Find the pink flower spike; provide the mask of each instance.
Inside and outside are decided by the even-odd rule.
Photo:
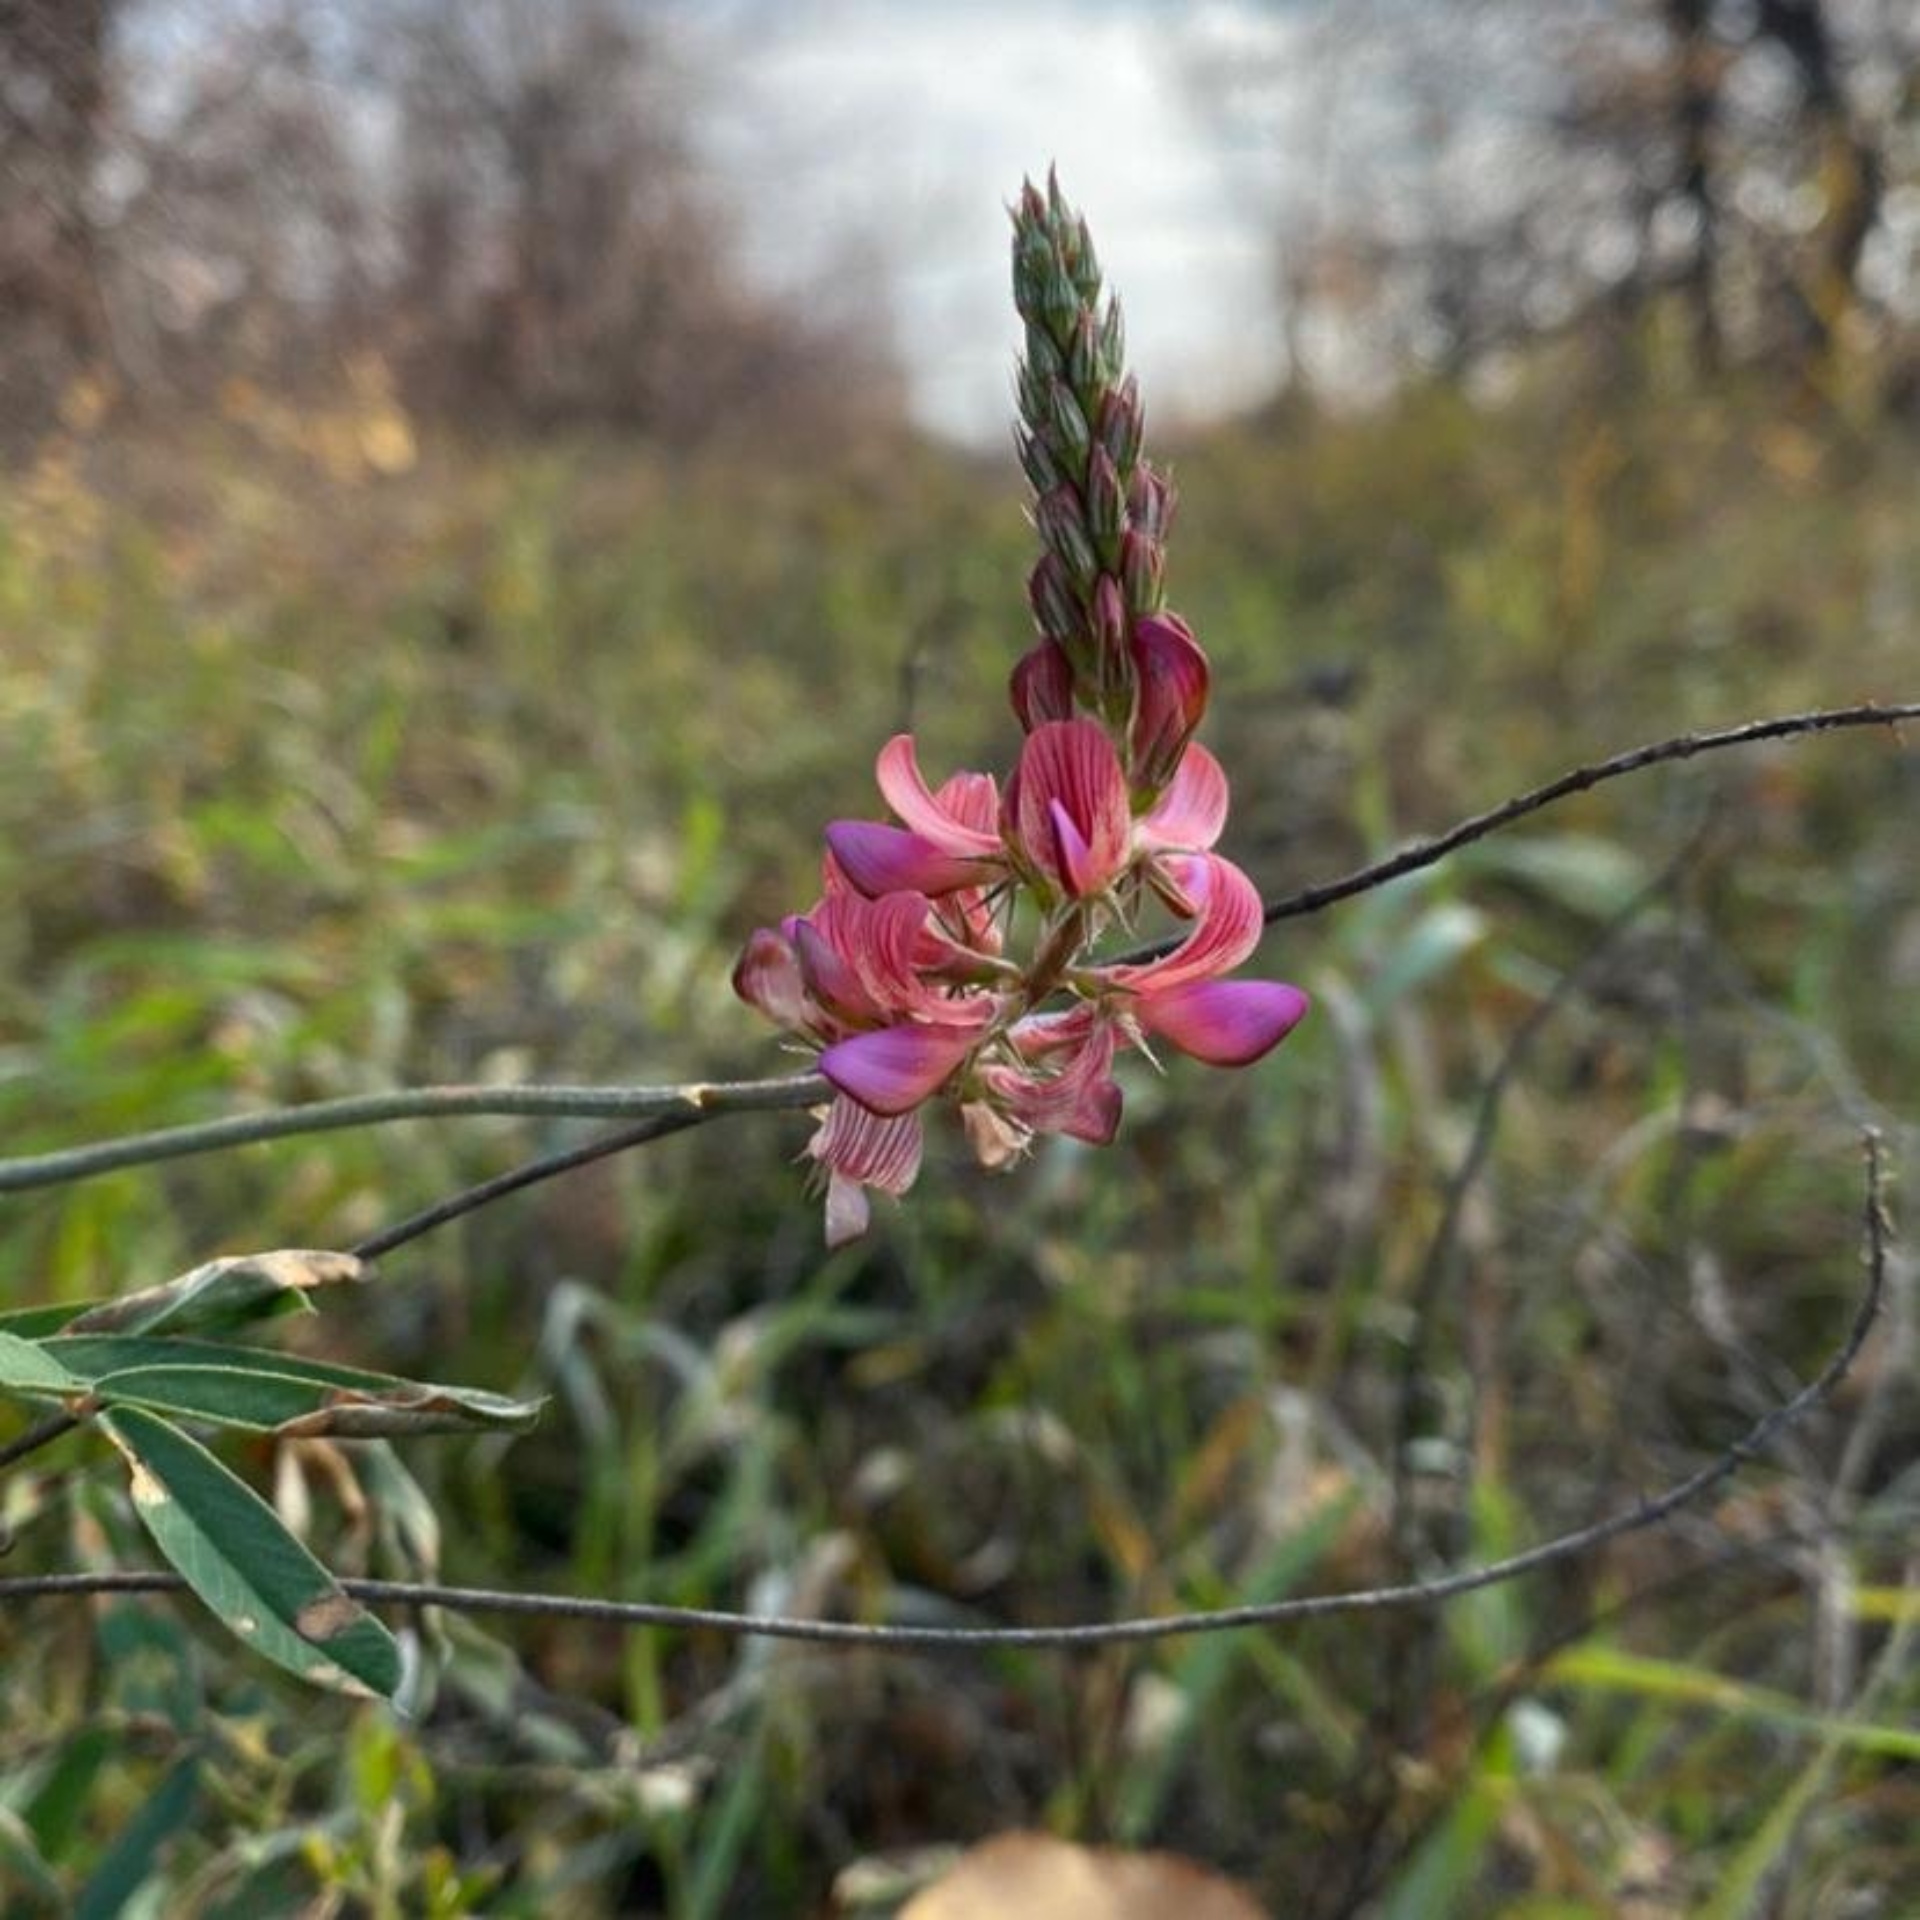
[[[1308,1012],[1309,996],[1294,986],[1278,982],[1201,980],[1139,994],[1130,1008],[1143,1031],[1210,1065],[1242,1067],[1260,1058],[1288,1034]]]
[[[933,896],[980,884],[983,877],[980,859],[959,855],[916,832],[868,821],[837,821],[827,825],[826,844],[843,875],[860,893],[875,899],[894,892],[914,892]]]
[[[896,735],[881,751],[876,762],[876,781],[885,801],[907,828],[949,856],[997,857],[1003,852],[997,828],[998,796],[990,775],[965,773],[952,776],[936,794],[930,791],[919,769],[912,735]],[[975,868],[973,880],[982,877]]]
[[[819,1057],[819,1068],[831,1084],[872,1113],[889,1117],[904,1115],[937,1092],[971,1053],[978,1039],[978,1025],[946,1026],[905,1023],[849,1037],[826,1049]]]
[[[1082,898],[1101,892],[1125,871],[1130,859],[1132,826],[1124,771],[1111,740],[1095,720],[1082,718],[1042,724],[1027,737],[1007,798],[1008,828],[1030,862],[1069,895]]]
[[[1215,755],[1196,742],[1186,748],[1166,790],[1139,824],[1135,834],[1140,846],[1156,851],[1200,852],[1213,847],[1225,825],[1229,806],[1229,790],[1226,775]]]

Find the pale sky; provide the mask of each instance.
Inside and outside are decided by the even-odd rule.
[[[779,6],[744,4],[685,15],[726,83],[701,132],[721,176],[742,192],[750,266],[774,280],[803,277],[839,256],[880,266],[898,339],[910,348],[916,414],[935,430],[984,445],[1006,436],[1017,333],[1008,290],[1007,204],[1025,175],[1057,162],[1067,196],[1083,209],[1127,317],[1131,359],[1160,418],[1229,406],[1270,389],[1279,370],[1271,229],[1211,125],[1187,55],[1194,33],[1284,32],[1270,10],[1243,3],[1180,7],[1140,0],[954,0],[927,6],[871,0],[801,0]]]

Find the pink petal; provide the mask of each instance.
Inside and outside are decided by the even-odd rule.
[[[836,1098],[807,1148],[812,1157],[838,1174],[863,1185],[871,1185],[896,1195],[906,1192],[919,1172],[924,1133],[917,1113],[888,1118],[873,1113],[849,1098]]]
[[[954,826],[976,835],[981,842],[983,856],[999,857],[1004,853],[999,835],[999,795],[993,775],[962,770],[950,776],[933,794],[936,805]]]
[[[977,795],[982,781],[987,795],[994,792],[990,775],[966,775],[967,787],[956,792],[953,780],[944,784],[938,797],[930,791],[918,767],[913,736],[901,733],[888,742],[876,760],[876,777],[883,798],[907,827],[946,854],[992,856],[1001,853],[1001,842],[993,826],[993,807],[989,805],[984,823],[978,816]]]
[[[1135,782],[1152,789],[1166,780],[1178,764],[1183,749],[1204,713],[1210,689],[1210,670],[1206,656],[1184,622],[1170,613],[1145,616],[1134,625],[1130,652],[1138,689],[1129,746]]]
[[[760,928],[751,935],[733,971],[732,984],[737,995],[784,1029],[798,1029],[806,1023],[808,1008],[805,984],[792,942],[787,936],[771,928]]]
[[[825,829],[830,854],[847,879],[862,893],[874,899],[884,894],[907,891],[936,895],[979,884],[982,866],[977,858],[960,857],[919,833],[874,822],[837,820]]]
[[[918,1012],[938,995],[919,975],[921,965],[944,959],[944,948],[927,933],[931,902],[920,892],[899,891],[873,901],[851,895],[834,904],[837,911],[822,913],[823,930],[841,952],[875,1005],[894,1013]]]
[[[1131,1008],[1142,1029],[1210,1065],[1234,1067],[1246,1065],[1264,1055],[1294,1028],[1308,1011],[1308,996],[1295,986],[1275,982],[1203,980],[1140,994]]]
[[[1227,776],[1216,757],[1199,743],[1190,743],[1183,752],[1170,784],[1136,829],[1137,843],[1150,850],[1201,851],[1213,847],[1225,825],[1229,804]]]
[[[936,1092],[971,1053],[978,1037],[977,1028],[905,1023],[849,1037],[826,1049],[819,1058],[819,1069],[836,1088],[874,1113],[887,1116],[903,1115]]]
[[[805,985],[816,1002],[829,1012],[856,1021],[877,1017],[881,1012],[855,971],[832,941],[811,918],[795,922],[793,940]],[[817,916],[825,920],[831,899],[815,910]]]
[[[986,1066],[980,1075],[1004,1108],[1028,1130],[1060,1133],[1101,1145],[1109,1144],[1119,1124],[1122,1102],[1121,1090],[1110,1075],[1115,1043],[1112,1025],[1102,1020],[1083,1026],[1075,1050],[1058,1071],[1047,1077],[1005,1065]]]
[[[1125,777],[1115,748],[1103,728],[1088,718],[1042,724],[1027,737],[1009,795],[1012,830],[1030,861],[1069,893],[1080,897],[1103,890],[1124,871],[1130,854],[1131,821]],[[1063,840],[1058,831],[1056,808],[1063,810],[1074,830],[1074,838]]]
[[[1221,856],[1205,853],[1160,857],[1182,894],[1195,903],[1199,914],[1193,931],[1170,955],[1146,964],[1114,966],[1108,974],[1114,982],[1143,994],[1162,991],[1197,980],[1211,979],[1230,971],[1248,957],[1258,943],[1264,924],[1264,911],[1258,892],[1244,873]]]

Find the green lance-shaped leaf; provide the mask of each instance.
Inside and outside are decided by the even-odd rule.
[[[24,1340],[36,1341],[59,1331],[97,1302],[43,1304],[0,1311],[0,1334],[12,1335]]]
[[[367,1264],[351,1254],[322,1250],[278,1250],[211,1261],[161,1285],[98,1303],[64,1325],[68,1333],[161,1333],[212,1332],[290,1311],[313,1312],[309,1295],[318,1288],[363,1281],[369,1272]]]
[[[400,1684],[399,1647],[383,1624],[349,1596],[258,1496],[203,1447],[167,1421],[138,1408],[124,1407],[102,1414],[101,1423],[130,1466],[135,1510],[161,1550],[191,1588],[244,1643],[309,1682],[391,1698]]]
[[[286,1312],[312,1312],[311,1293],[323,1287],[365,1281],[372,1269],[352,1255],[324,1250],[281,1250],[212,1261],[157,1286],[129,1294],[88,1301],[36,1305],[0,1312],[0,1331],[35,1340],[54,1333],[215,1332]]]
[[[0,1332],[0,1392],[37,1395],[63,1395],[84,1393],[87,1382],[73,1373],[39,1341],[29,1340],[12,1333]]]
[[[524,1430],[537,1420],[544,1401],[523,1401],[479,1389],[430,1383],[258,1349],[150,1336],[76,1335],[56,1337],[45,1348],[75,1381],[105,1406],[132,1405],[223,1425],[300,1437],[398,1437],[476,1430]]]
[[[130,1369],[103,1377],[94,1389],[105,1405],[131,1405],[289,1437],[395,1437],[494,1429],[523,1430],[537,1419],[541,1405],[479,1390],[394,1380],[374,1386],[331,1385],[255,1367],[163,1365]]]

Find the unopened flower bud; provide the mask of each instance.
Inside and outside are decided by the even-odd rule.
[[[1066,376],[1078,396],[1093,396],[1102,386],[1098,334],[1091,309],[1083,307],[1077,313],[1066,359]]]
[[[1043,326],[1031,323],[1026,328],[1025,349],[1026,365],[1042,384],[1067,376],[1067,360]]]
[[[1068,267],[1082,300],[1090,306],[1098,298],[1101,284],[1101,271],[1089,228],[1083,216],[1074,221],[1069,249]]]
[[[1122,655],[1128,647],[1127,610],[1121,586],[1112,575],[1103,573],[1095,585],[1091,599],[1090,630],[1097,653],[1103,659]]]
[[[1016,448],[1021,465],[1037,495],[1045,493],[1062,484],[1067,477],[1060,469],[1044,438],[1016,428]]]
[[[1087,528],[1104,559],[1117,558],[1118,542],[1127,520],[1124,494],[1119,474],[1111,457],[1103,446],[1096,444],[1091,449],[1087,463],[1086,508]]]
[[[1048,411],[1046,416],[1055,432],[1055,451],[1076,472],[1083,467],[1091,442],[1091,432],[1086,416],[1065,380],[1054,380],[1047,390]]]
[[[1125,365],[1125,330],[1121,307],[1117,297],[1109,297],[1101,327],[1101,338],[1103,357],[1112,377]]]
[[[1158,612],[1164,600],[1164,550],[1158,541],[1145,533],[1137,526],[1132,526],[1122,536],[1120,552],[1120,576],[1129,606],[1138,614]]]
[[[1156,542],[1164,542],[1170,530],[1177,501],[1176,489],[1167,477],[1144,463],[1135,470],[1129,489],[1128,507],[1133,526]]]
[[[1120,386],[1109,389],[1103,394],[1094,430],[1096,443],[1103,448],[1121,476],[1129,476],[1138,459],[1143,435],[1143,418],[1136,379],[1129,374]]]
[[[1055,640],[1044,638],[1023,657],[1013,670],[1009,688],[1011,703],[1024,731],[1029,733],[1045,722],[1070,719],[1073,713],[1074,672],[1066,652]]]
[[[1044,322],[1058,341],[1065,342],[1081,305],[1081,300],[1067,268],[1057,252],[1052,252],[1040,290],[1042,315]]]
[[[1023,360],[1016,368],[1016,393],[1019,416],[1033,431],[1038,432],[1044,428],[1049,418],[1049,411],[1047,398],[1048,384],[1045,378],[1034,373]]]
[[[1042,633],[1070,646],[1086,638],[1086,621],[1084,608],[1065,564],[1057,553],[1050,551],[1043,554],[1030,573],[1028,581],[1028,597],[1037,624]]]
[[[1035,521],[1044,543],[1063,561],[1075,588],[1081,593],[1090,588],[1099,570],[1099,558],[1087,531],[1084,507],[1075,488],[1065,484],[1040,497],[1035,506]]]
[[[1210,689],[1210,668],[1205,654],[1184,621],[1172,614],[1153,614],[1135,622],[1129,651],[1134,671],[1134,717],[1129,740],[1130,777],[1135,788],[1151,792],[1163,787],[1176,770],[1188,742],[1204,714]]]

